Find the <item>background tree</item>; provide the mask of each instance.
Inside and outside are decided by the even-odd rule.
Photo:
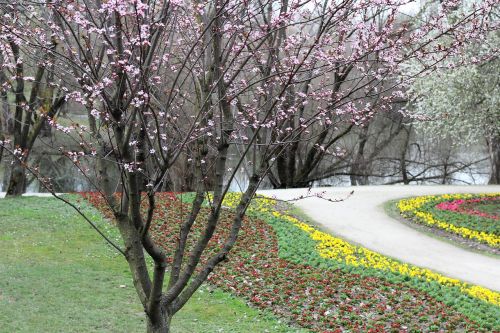
[[[489,34],[486,39],[480,41],[467,48],[466,52],[457,57],[462,65],[457,67],[456,63],[457,59],[450,59],[444,62],[437,71],[428,76],[417,80],[411,87],[411,93],[415,98],[411,105],[415,110],[415,117],[419,117],[423,121],[417,124],[417,129],[426,135],[438,138],[448,138],[455,145],[460,146],[476,144],[486,141],[489,151],[491,170],[489,184],[498,184],[500,180],[500,78],[498,74],[500,67],[500,60],[497,54],[492,56],[492,51],[500,48],[500,35],[496,32]],[[413,64],[410,70],[421,68],[421,64]]]
[[[10,172],[10,177],[6,193],[7,196],[18,196],[25,192],[26,186],[26,172],[23,165],[27,162],[31,151],[38,136],[46,123],[46,119],[55,117],[65,101],[64,95],[54,88],[54,64],[51,58],[57,47],[57,41],[49,36],[44,36],[45,32],[35,29],[34,23],[21,17],[14,12],[15,6],[7,6],[2,9],[2,24],[0,28],[2,53],[0,57],[2,64],[0,75],[0,82],[2,93],[3,115],[13,115],[10,120],[14,146],[22,158],[14,159]],[[22,43],[21,39],[27,40],[48,39],[45,49],[40,50],[41,53],[34,56],[29,48],[29,44]],[[11,22],[18,19],[22,20],[18,25],[12,27]],[[14,100],[12,109],[9,99],[10,97]]]

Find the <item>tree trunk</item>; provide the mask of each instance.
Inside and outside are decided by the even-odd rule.
[[[404,185],[408,185],[410,183],[406,166],[405,158],[405,154],[403,153],[400,159],[400,169],[402,176],[403,183]]]
[[[368,126],[364,127],[359,135],[359,145],[350,170],[351,175],[350,176],[351,186],[361,185],[365,185],[363,175],[366,168],[364,157],[365,153],[365,147],[367,143],[368,139]]]
[[[288,167],[287,162],[285,156],[284,157],[285,152],[282,153],[284,154],[280,154],[277,158],[276,167],[277,165],[277,173],[279,181],[279,185],[278,188],[287,188],[288,186],[288,173],[289,175],[287,168]]]
[[[40,131],[40,137],[51,137],[52,135],[52,127],[47,120],[44,120]]]
[[[491,169],[490,178],[488,184],[500,184],[500,138],[495,137],[488,141]]]
[[[409,180],[407,167],[406,162],[406,155],[408,151],[411,132],[411,126],[408,128],[404,127],[404,129],[406,134],[404,142],[400,156],[400,169],[402,176],[403,184],[407,185],[411,182]]]
[[[0,141],[4,141],[5,139],[4,134],[3,136],[3,131],[2,127],[1,118],[0,119]],[[0,166],[2,161],[3,156],[3,152],[4,148],[3,144],[4,143],[0,144]]]
[[[357,185],[357,181],[355,176],[354,173],[355,172],[353,167],[351,167],[350,173],[351,173],[349,177],[350,177],[350,184],[351,186],[355,186]]]
[[[147,333],[170,333],[171,331],[170,329],[172,317],[163,313],[159,319],[155,322],[153,322],[148,316],[147,321]]]
[[[19,160],[15,159],[13,165],[9,182],[6,193],[6,196],[19,196],[23,194],[25,190],[26,179],[27,179],[25,171]]]
[[[109,169],[113,166],[110,162],[104,158],[106,151],[102,149],[100,158],[97,159],[97,182],[100,186],[106,195],[110,196],[117,190],[116,181],[112,181],[112,178],[110,177],[112,174]]]

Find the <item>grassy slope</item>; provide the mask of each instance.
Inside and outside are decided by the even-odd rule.
[[[53,198],[0,199],[0,324],[0,332],[144,332],[144,317],[142,309],[135,295],[126,263],[107,246],[91,228],[68,207]],[[218,290],[213,291],[203,287],[173,320],[173,332],[296,332],[270,316],[247,306],[244,302]],[[106,224],[94,209],[86,206],[85,210],[105,229]],[[115,230],[108,227],[105,232],[116,238]]]

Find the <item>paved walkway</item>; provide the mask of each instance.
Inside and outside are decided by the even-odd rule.
[[[313,188],[314,192],[326,191],[326,197],[333,198],[344,197],[354,189],[354,193],[348,200],[337,203],[333,203],[317,198],[308,198],[293,202],[311,218],[322,225],[333,233],[370,249],[415,265],[428,268],[445,275],[495,290],[500,292],[500,259],[473,252],[436,239],[426,235],[390,217],[384,212],[382,204],[388,200],[411,196],[430,194],[449,193],[465,193],[500,192],[500,186],[366,186],[362,187]],[[291,189],[287,190],[266,190],[259,193],[286,200],[306,194],[307,189]]]

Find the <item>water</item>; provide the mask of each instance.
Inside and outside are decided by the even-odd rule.
[[[88,161],[86,166],[83,160],[81,167],[90,169],[88,178],[73,165],[66,157],[59,156],[49,156],[45,154],[37,154],[33,151],[32,156],[32,160],[37,162],[43,174],[50,177],[56,192],[71,192],[92,191],[94,188],[90,182],[96,179],[95,168],[95,161]],[[454,184],[487,184],[489,177],[488,173],[489,167],[488,161],[484,161],[472,168],[453,174],[453,178],[447,179],[447,183]],[[241,167],[237,172],[229,187],[230,191],[244,191],[248,187],[250,170]],[[348,176],[337,176],[314,182],[313,186],[350,186],[350,180]],[[8,156],[4,156],[3,162],[0,166],[0,192],[5,192],[7,186],[10,167],[10,161]],[[29,193],[48,192],[34,177],[29,177],[27,191]],[[439,175],[441,171],[437,169],[431,169],[423,174],[428,177],[436,176],[437,178],[431,180],[416,182],[419,184],[440,184],[442,179]],[[397,179],[396,177],[369,177],[369,181],[370,185],[385,184]],[[236,154],[231,154],[228,159],[229,167],[234,167],[237,162],[237,158]],[[264,180],[261,186],[262,190],[271,187],[268,181]],[[410,173],[415,174],[422,172],[419,168],[410,168]],[[111,178],[118,180],[118,175],[115,171]]]

